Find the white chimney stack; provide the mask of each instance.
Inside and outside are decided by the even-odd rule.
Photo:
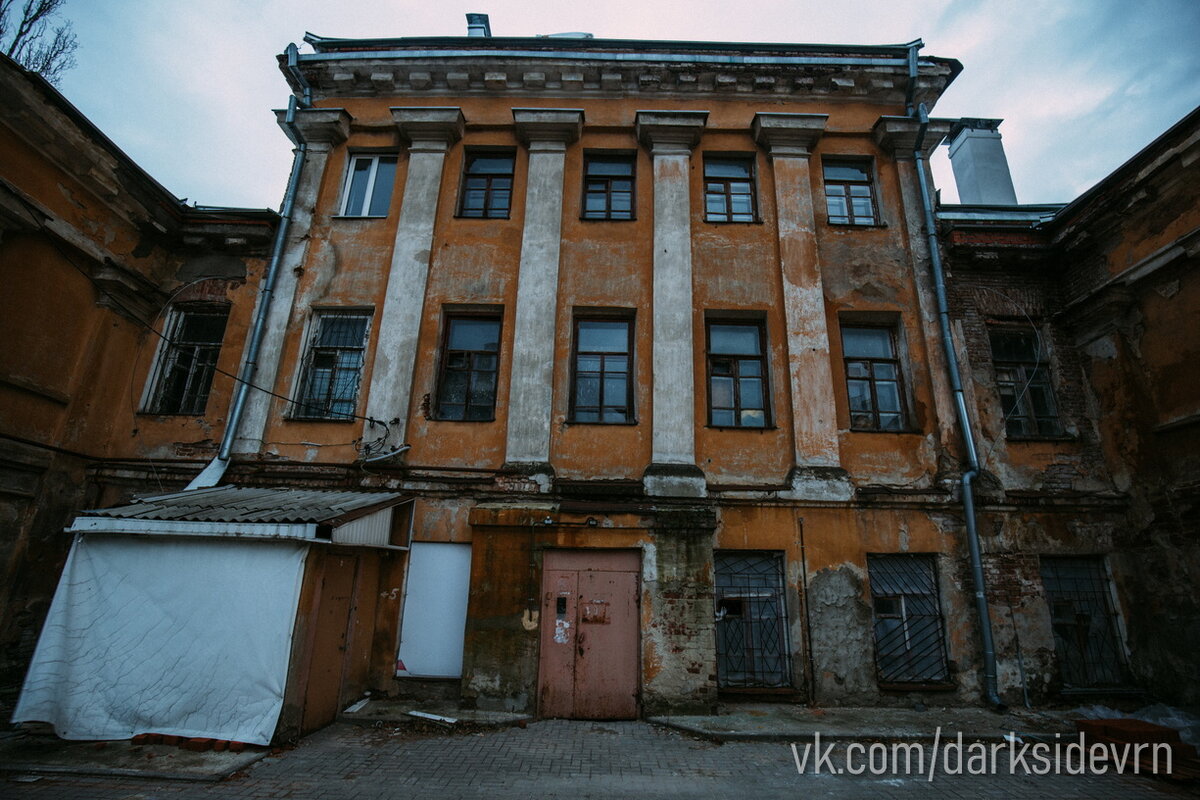
[[[968,205],[1017,205],[1016,195],[998,127],[1003,120],[997,119],[962,118],[952,126],[949,137],[949,154],[961,204]]]
[[[490,37],[492,36],[488,14],[476,13],[467,13],[466,16],[468,27],[468,37]]]

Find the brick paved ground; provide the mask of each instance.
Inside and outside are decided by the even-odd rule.
[[[58,776],[24,784],[10,779],[0,783],[0,797],[39,800],[157,800],[287,798],[294,800],[402,798],[618,798],[810,798],[814,797],[1031,798],[1105,798],[1194,796],[1181,786],[1145,776],[936,776],[932,782],[900,776],[799,775],[788,744],[761,742],[709,743],[640,722],[542,721],[518,728],[481,734],[414,739],[384,731],[338,723],[307,738],[299,747],[259,762],[246,773],[217,784]]]

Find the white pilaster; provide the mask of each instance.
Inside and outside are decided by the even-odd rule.
[[[847,474],[841,467],[829,343],[820,261],[816,239],[815,218],[810,169],[810,152],[824,131],[828,115],[806,114],[757,113],[752,124],[755,139],[767,150],[773,165],[779,244],[781,280],[788,356],[788,382],[793,421],[794,465],[790,478],[792,496],[798,499],[849,499],[851,492]]]
[[[567,145],[578,138],[583,122],[583,111],[568,109],[513,109],[517,135],[528,144],[529,155],[524,222],[514,324],[514,341],[507,424],[506,457],[507,464],[533,466],[538,472],[551,473],[549,463],[558,276],[560,254],[565,152]],[[548,490],[548,479],[538,482]]]
[[[402,136],[410,141],[405,183],[383,305],[376,322],[378,331],[366,415],[388,424],[388,449],[405,443],[421,321],[423,316],[435,223],[446,152],[463,134],[464,120],[461,110],[454,107],[429,107],[425,108],[391,108],[392,117]],[[376,439],[383,433],[374,423],[364,422],[364,440]]]
[[[351,115],[343,109],[305,109],[296,111],[295,125],[307,147],[289,229],[273,290],[268,300],[269,308],[253,381],[256,386],[278,392],[277,381],[283,346],[293,311],[300,270],[305,262],[313,216],[330,151],[348,138]],[[238,434],[233,445],[233,452],[241,454],[256,453],[261,449],[270,413],[276,399],[265,392],[252,390],[248,394]],[[286,112],[276,111],[281,127]],[[265,296],[260,292],[257,303],[262,303]]]
[[[642,477],[646,494],[701,497],[707,493],[704,475],[696,464],[695,445],[691,223],[689,166],[691,153],[706,123],[708,111],[638,111],[636,118],[637,137],[651,150],[654,174],[653,338],[652,355],[653,382],[652,399],[652,462]]]

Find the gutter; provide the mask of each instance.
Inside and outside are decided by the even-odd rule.
[[[998,694],[996,655],[982,564],[972,483],[981,471],[960,375],[960,368],[952,337],[944,276],[930,191],[926,174],[926,161],[922,148],[929,121],[928,111],[923,103],[914,108],[910,104],[906,110],[919,125],[913,153],[918,180],[936,296],[940,333],[947,366],[947,374],[954,398],[957,420],[965,446],[968,469],[961,476],[961,492],[979,625],[984,659],[984,698],[998,712],[1007,709]],[[910,70],[910,84],[917,77]],[[909,64],[917,63],[914,57]]]
[[[305,109],[311,106],[312,93],[310,86],[298,68],[298,47],[292,42],[286,49],[286,68],[291,77],[302,88],[303,98],[299,103],[294,95],[290,96],[284,123],[285,131],[296,148],[268,266],[261,288],[247,348],[218,455],[187,485],[187,490],[216,486],[221,480],[230,462],[232,450],[257,370],[259,356],[290,224],[294,211],[296,197],[308,147],[295,123],[296,112],[301,103]]]

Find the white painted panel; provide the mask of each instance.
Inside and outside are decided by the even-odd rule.
[[[12,721],[49,721],[64,740],[121,739],[148,732],[269,744],[281,709],[305,557],[309,544],[216,538],[158,538],[94,533],[76,538],[48,614]]]
[[[332,533],[332,541],[336,543],[387,546],[389,542],[393,508],[387,508],[366,516],[351,521],[335,529]]]
[[[399,659],[405,668],[397,674],[426,677],[461,677],[463,642],[465,629],[471,560],[471,544],[414,542],[409,552],[409,565],[401,632]]]

